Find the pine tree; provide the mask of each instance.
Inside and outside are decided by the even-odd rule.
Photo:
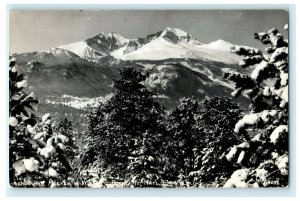
[[[288,41],[284,39],[283,35],[279,33],[277,29],[273,28],[267,32],[255,33],[253,38],[260,41],[267,46],[264,53],[258,49],[246,47],[236,47],[232,50],[237,54],[246,57],[240,62],[240,66],[245,68],[250,67],[254,68],[250,76],[234,72],[225,73],[224,77],[236,83],[236,89],[233,93],[234,97],[243,94],[251,99],[250,112],[244,115],[242,119],[237,122],[235,126],[234,131],[244,136],[244,142],[239,145],[232,146],[226,156],[228,161],[238,164],[241,168],[232,174],[231,178],[226,182],[225,187],[280,187],[288,185]]]
[[[196,125],[194,126],[197,133],[201,134],[194,149],[195,160],[193,169],[197,171],[190,172],[189,176],[192,177],[195,184],[199,184],[203,186],[210,186],[217,187],[223,183],[224,183],[224,179],[228,178],[233,170],[237,168],[226,160],[225,161],[223,153],[229,148],[227,147],[242,142],[242,138],[233,132],[232,128],[241,115],[241,111],[238,105],[229,98],[225,97],[216,97],[205,99],[200,102],[199,111],[196,120]]]
[[[71,120],[70,122],[66,116],[58,125],[55,129],[57,133],[58,133],[65,136],[69,139],[65,144],[66,147],[65,154],[70,161],[71,167],[72,165],[72,170],[67,171],[69,181],[71,184],[71,186],[74,186],[75,182],[79,182],[77,181],[80,180],[80,160],[78,156],[79,155],[80,139],[80,132],[76,132],[73,130],[73,126]]]
[[[240,137],[233,133],[232,128],[239,117],[241,112],[238,105],[232,102],[231,99],[224,97],[214,97],[216,98],[206,99],[200,102],[193,98],[181,98],[179,106],[170,113],[167,119],[169,138],[167,141],[170,144],[165,145],[166,149],[165,174],[169,180],[175,180],[180,174],[184,176],[186,182],[188,181],[197,185],[205,185],[207,184],[214,185],[216,178],[226,178],[231,170],[236,168],[224,160],[222,154],[229,146],[241,141]]]
[[[158,103],[153,101],[153,96],[155,93],[146,88],[143,83],[147,77],[147,75],[142,73],[140,70],[132,67],[126,67],[120,71],[120,78],[114,81],[114,86],[115,90],[113,96],[106,102],[100,104],[97,110],[90,115],[90,119],[86,142],[87,142],[86,149],[82,157],[83,164],[93,164],[100,169],[112,169],[111,173],[115,172],[123,176],[127,173],[132,174],[131,169],[128,169],[129,160],[128,158],[136,148],[135,142],[141,143],[143,140],[143,134],[148,131],[149,138],[158,140],[152,144],[158,152],[160,145],[159,143],[160,139],[154,137],[159,135],[163,127],[162,123],[164,110]]]
[[[76,133],[73,129],[72,122],[67,119],[69,118],[65,117],[58,125],[56,129],[55,127],[56,132],[65,136],[68,137],[69,141],[65,143],[66,147],[66,151],[65,152],[69,159],[72,160],[72,164],[74,163],[75,157],[78,152],[78,148],[76,145]]]
[[[40,160],[42,161],[42,165],[40,169],[44,176],[43,180],[45,181],[45,187],[62,187],[67,185],[68,174],[72,169],[71,161],[67,154],[68,148],[67,150],[67,145],[70,140],[67,136],[62,134],[55,131],[55,123],[52,119],[50,114],[48,113],[42,117],[42,120],[39,124],[38,130],[41,130],[33,138],[39,145],[37,151],[41,155]]]
[[[127,168],[132,176],[132,178],[135,178],[135,182],[139,182],[139,187],[148,186],[158,186],[160,182],[160,161],[157,150],[157,147],[155,147],[155,143],[158,141],[157,136],[151,136],[150,138],[147,130],[143,135],[142,139],[140,141],[136,141],[134,145],[135,148],[131,152],[129,157],[128,155],[129,162]]]
[[[18,74],[18,67],[16,64],[16,58],[10,58],[9,69],[9,165],[10,183],[12,186],[29,187],[33,186],[34,178],[39,177],[38,169],[40,164],[39,157],[36,151],[35,141],[32,139],[32,135],[36,134],[35,126],[37,121],[37,119],[34,113],[35,111],[35,106],[38,102],[35,98],[34,93],[27,94],[24,89],[27,87],[27,82],[22,74]]]
[[[52,180],[62,181],[67,171],[71,168],[69,162],[64,153],[65,149],[65,144],[63,144],[69,140],[66,136],[51,132],[53,127],[50,114],[47,114],[42,117],[42,122],[38,124],[38,117],[35,116],[36,105],[38,102],[32,92],[28,95],[24,90],[27,86],[27,82],[22,74],[17,73],[17,66],[14,58],[10,58],[9,79],[10,77],[9,86],[9,130],[10,144],[9,149],[10,171],[10,183],[12,186],[29,187],[49,187]]]
[[[167,120],[168,138],[166,141],[165,150],[165,154],[167,157],[165,163],[165,175],[167,179],[174,180],[179,175],[180,171],[183,171],[185,176],[194,168],[194,149],[197,143],[199,137],[194,127],[196,123],[196,117],[199,111],[199,103],[197,99],[191,98],[181,98],[178,106],[168,115]]]

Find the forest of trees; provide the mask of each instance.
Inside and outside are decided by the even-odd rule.
[[[120,72],[120,77],[113,81],[114,91],[112,97],[105,102],[99,104],[98,108],[90,114],[86,130],[79,132],[73,130],[71,121],[66,118],[57,124],[49,112],[41,117],[36,116],[36,109],[38,102],[34,94],[26,91],[27,83],[23,75],[18,73],[18,68],[14,59],[10,57],[9,76],[9,163],[10,185],[17,187],[106,187],[111,179],[122,182],[122,187],[225,187],[229,188],[262,187],[288,187],[288,48],[288,41],[274,28],[265,33],[255,33],[254,38],[262,42],[267,47],[264,53],[257,49],[246,47],[235,47],[232,51],[245,57],[240,63],[242,68],[252,67],[252,72],[250,76],[231,71],[223,74],[224,78],[234,82],[237,89],[231,94],[235,97],[243,95],[250,99],[249,111],[243,111],[230,97],[215,97],[198,100],[193,97],[182,97],[175,108],[168,110],[155,99],[156,92],[146,87],[145,80],[149,75],[141,70],[130,66],[124,67]],[[79,135],[83,140],[79,141]]]

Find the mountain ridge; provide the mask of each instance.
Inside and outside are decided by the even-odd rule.
[[[106,33],[102,32],[99,34],[86,40],[59,46],[59,48],[65,49],[70,51],[82,58],[85,59],[96,62],[103,57],[108,56],[112,56],[117,59],[124,60],[161,60],[173,58],[182,58],[203,59],[227,63],[238,63],[241,59],[240,57],[230,52],[230,47],[235,45],[231,43],[220,39],[207,44],[200,41],[197,38],[178,28],[172,28],[168,27],[163,30],[157,32],[153,34],[148,35],[144,38],[132,39],[128,39],[114,32]]]

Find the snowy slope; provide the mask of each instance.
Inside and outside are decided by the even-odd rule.
[[[199,47],[206,49],[218,50],[225,51],[230,51],[233,46],[235,45],[233,44],[228,42],[221,39],[219,39],[219,40],[211,42],[212,43],[204,44],[201,46]]]
[[[70,51],[82,58],[92,60],[96,60],[100,58],[101,58],[101,54],[95,50],[93,49],[89,46],[87,44],[85,41],[79,41],[81,42],[72,43],[67,45],[61,46],[58,48],[62,48]]]
[[[126,60],[162,60],[168,58],[182,58],[187,52],[182,48],[172,43],[167,41],[161,37],[160,37],[156,39],[145,45],[133,52],[127,54],[123,54],[123,52],[118,50],[115,51],[111,53],[111,55],[119,59]]]
[[[64,48],[60,48],[58,47],[56,48],[51,48],[47,50],[41,52],[42,54],[46,54],[56,56],[54,57],[59,57],[74,58],[79,56],[72,51],[70,51]]]
[[[158,37],[149,43],[145,45],[133,52],[124,55],[122,50],[117,50],[111,53],[111,55],[119,59],[126,60],[162,60],[172,58],[183,58],[202,59],[215,61],[227,63],[236,63],[242,59],[240,57],[228,51],[210,49],[201,47],[204,45],[194,45],[194,42],[190,43],[191,42],[181,41],[175,44],[169,41],[162,37]]]

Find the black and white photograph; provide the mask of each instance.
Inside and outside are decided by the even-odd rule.
[[[284,9],[212,10],[84,10],[66,10],[10,9],[9,14],[8,30],[9,67],[8,105],[9,141],[9,185],[14,188],[200,188],[250,188],[288,188],[290,182],[289,157],[289,11]]]

